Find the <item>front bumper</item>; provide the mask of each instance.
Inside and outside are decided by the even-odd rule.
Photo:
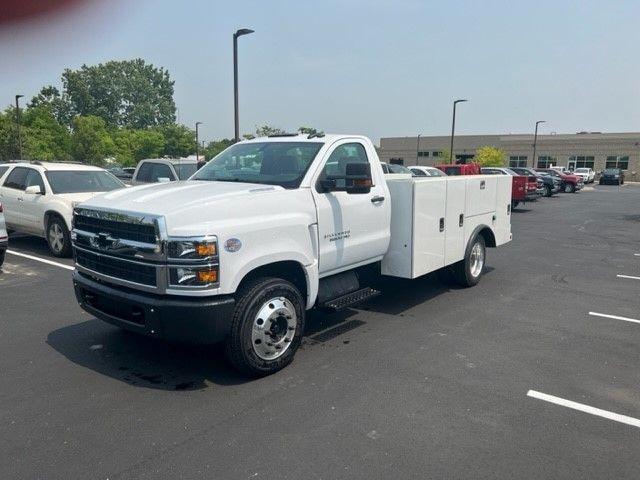
[[[109,285],[94,280],[76,271],[72,274],[76,297],[81,307],[90,314],[104,321],[125,329],[146,335],[170,340],[197,343],[213,343],[223,340],[228,335],[236,301],[231,296],[199,297],[183,297],[142,293],[131,289]]]
[[[525,196],[525,201],[532,201],[538,199],[539,195],[537,191],[537,190],[533,191],[528,191]]]

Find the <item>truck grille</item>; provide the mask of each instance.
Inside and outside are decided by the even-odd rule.
[[[150,244],[154,244],[157,242],[155,225],[147,223],[130,223],[114,219],[85,215],[80,213],[75,215],[74,220],[74,228],[80,230],[97,234],[104,232],[108,232],[112,237],[140,242]],[[113,214],[114,218],[117,215]]]
[[[130,282],[155,287],[157,286],[156,272],[156,268],[153,266],[136,263],[90,252],[84,250],[76,249],[76,262],[78,265],[94,272],[116,278],[125,279]]]

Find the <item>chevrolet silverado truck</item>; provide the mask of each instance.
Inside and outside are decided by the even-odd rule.
[[[219,154],[187,181],[144,185],[103,194],[75,207],[72,235],[76,268],[72,279],[79,305],[93,316],[125,329],[160,338],[210,343],[224,341],[227,358],[239,370],[253,376],[272,374],[291,362],[302,340],[306,311],[315,307],[333,310],[348,307],[378,294],[380,286],[397,278],[411,279],[436,271],[466,287],[476,285],[484,271],[486,247],[496,247],[511,241],[511,178],[504,176],[413,177],[403,174],[385,175],[372,141],[359,135],[279,135],[239,142]]]

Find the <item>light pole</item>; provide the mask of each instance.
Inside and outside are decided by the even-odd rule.
[[[25,95],[21,95],[17,94],[19,95],[15,95],[16,115],[16,122],[17,134],[18,144],[19,160],[22,160],[22,148],[21,131],[20,116],[19,103],[19,99]]]
[[[536,169],[536,157],[535,159],[536,153],[537,140],[538,132],[538,128],[539,124],[544,123],[546,123],[546,121],[542,120],[535,122],[535,130],[533,148],[533,155],[532,168]]]
[[[198,127],[203,123],[198,121],[198,122],[195,123],[195,127],[196,147],[196,161],[199,161],[199,152]]]
[[[234,136],[236,143],[240,139],[239,129],[238,84],[238,72],[237,49],[237,41],[238,37],[250,34],[255,32],[250,29],[238,29],[233,35],[233,56],[234,78],[234,117],[235,123]]]
[[[420,134],[418,134],[417,137],[416,154],[416,165],[419,165],[419,150]]]
[[[454,155],[453,151],[454,145],[455,121],[456,117],[456,106],[458,103],[467,102],[467,100],[465,99],[458,99],[453,102],[453,109],[452,128],[450,146],[450,163],[453,164],[454,162]]]

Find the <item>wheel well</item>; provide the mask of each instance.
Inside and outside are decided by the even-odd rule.
[[[259,277],[276,277],[281,278],[290,282],[299,290],[305,300],[308,294],[308,289],[306,275],[304,269],[301,264],[295,261],[280,261],[258,267],[246,274],[240,283],[237,290],[239,291],[247,282]]]
[[[50,210],[50,211],[45,212],[44,219],[44,227],[45,231],[46,231],[48,224],[51,218],[56,217],[60,218],[65,224],[66,226],[66,222],[62,216],[58,212]],[[69,228],[68,224],[66,228]]]
[[[492,230],[488,227],[483,227],[477,234],[483,236],[485,243],[486,247],[496,247],[496,243],[495,236]]]

